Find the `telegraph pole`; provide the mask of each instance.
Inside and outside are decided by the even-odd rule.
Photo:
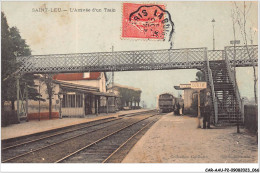
[[[198,91],[198,128],[201,128],[201,122],[200,124],[201,117],[200,106],[201,108],[200,101],[200,88]]]
[[[215,19],[213,18],[214,19],[210,22],[212,22],[213,30],[213,50],[215,50],[215,42],[214,29],[215,23]]]
[[[40,108],[41,104],[40,105],[41,101],[39,98],[38,114],[38,118],[39,122],[41,118],[40,112],[40,110],[41,106]],[[41,91],[41,86],[40,88],[41,84],[40,79],[39,80],[39,94]],[[40,95],[39,97],[41,97]]]
[[[114,71],[112,71],[112,90],[114,93]],[[112,46],[112,54],[114,51],[114,46]]]
[[[112,69],[112,93],[114,93],[114,72]],[[115,99],[113,99],[115,111],[116,111],[116,97],[113,98]],[[114,51],[114,46],[112,46],[112,55]],[[114,57],[113,56],[113,58],[114,58]]]
[[[253,39],[252,32],[252,28],[250,26],[250,42],[252,46],[253,44]],[[255,32],[254,33],[255,35]]]

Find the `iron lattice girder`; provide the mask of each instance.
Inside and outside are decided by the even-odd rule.
[[[252,62],[253,63],[257,66],[258,64],[258,46],[256,45],[251,45],[249,46],[241,46],[234,48],[233,46],[225,47],[225,55],[228,60],[230,60],[230,63],[233,67],[234,65],[238,67],[245,66],[252,66]]]
[[[159,50],[130,51],[110,52],[89,53],[77,54],[68,54],[46,55],[38,55],[23,57],[18,57],[17,59],[21,64],[20,73],[65,73],[99,71],[123,71],[156,70],[179,69],[195,68],[199,69],[204,67],[208,57],[210,61],[223,59],[226,55],[229,59],[233,59],[232,51],[234,52],[233,47],[226,47],[224,51],[207,51],[207,48],[191,48],[181,49]],[[249,66],[252,64],[250,58],[243,53],[245,49],[242,47],[236,47],[236,66]],[[258,55],[257,46],[248,46],[249,49],[256,64],[257,66],[257,59]],[[229,62],[233,64],[234,60]]]

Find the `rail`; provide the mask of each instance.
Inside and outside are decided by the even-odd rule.
[[[16,159],[21,159],[22,157],[26,157],[29,154],[34,153],[53,146],[58,145],[62,143],[67,141],[76,139],[76,138],[84,136],[84,135],[92,133],[106,128],[110,126],[103,126],[100,128],[96,128],[92,130],[82,133],[76,133],[75,135],[61,138],[61,135],[72,133],[79,131],[79,132],[83,130],[84,129],[92,127],[97,126],[119,120],[123,120],[121,119],[123,118],[119,117],[118,118],[108,119],[103,119],[106,120],[101,122],[97,121],[99,120],[80,124],[81,125],[83,126],[77,127],[79,124],[77,126],[68,126],[73,128],[71,129],[64,128],[65,130],[66,131],[60,131],[49,134],[32,139],[27,141],[23,141],[19,143],[15,143],[8,146],[4,146],[2,149],[2,163],[11,162]],[[16,149],[19,147],[23,147],[29,144],[32,144],[37,142],[39,143],[37,144],[33,144],[38,146],[37,148],[29,147],[29,151],[24,148],[22,150],[23,152],[17,154],[19,155],[15,155],[17,153],[13,153],[14,155],[12,156],[4,155],[9,152],[16,152],[8,149]],[[48,140],[52,137],[59,137],[62,139],[61,140],[51,143],[47,142],[46,144],[43,140]],[[136,115],[140,115],[140,112],[136,112],[138,113],[127,114],[132,116]],[[123,124],[120,121],[115,123],[112,125],[119,124]],[[151,113],[153,112],[144,111],[143,114]],[[89,124],[93,122],[97,122],[93,124]],[[53,132],[53,130],[49,131],[46,132]],[[41,145],[40,146],[39,144],[41,141]],[[63,128],[62,128],[59,130],[63,130]]]
[[[155,115],[152,115],[148,117],[142,119],[134,122],[115,131],[101,138],[100,138],[97,140],[77,150],[63,157],[58,160],[57,160],[53,163],[59,163],[63,162],[67,159],[84,150],[94,145],[98,145],[96,144],[112,136],[117,133],[122,131],[134,125],[147,119],[156,115],[158,114],[153,114]]]
[[[107,123],[112,121],[116,121],[121,119],[123,118],[113,118],[115,119],[110,120],[112,119],[103,119],[107,121],[105,121],[97,124],[89,125],[88,125],[90,122],[79,124],[77,124],[77,126],[81,125],[85,125],[86,123],[86,126],[81,127],[69,130],[66,130],[62,132],[58,132],[53,134],[44,136],[42,137],[27,141],[19,143],[5,147],[2,146],[2,153],[5,150],[13,148],[27,144],[33,143],[36,142],[52,137],[61,135],[72,132],[85,129],[91,127]]]
[[[139,134],[150,125],[156,122],[158,119],[156,121],[152,121],[148,123],[143,127],[139,130],[133,135],[129,138],[122,144],[114,151],[105,159],[101,162],[103,163],[107,163],[110,158],[116,154],[114,153],[116,153],[130,141]]]

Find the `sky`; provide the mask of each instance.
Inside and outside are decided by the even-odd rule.
[[[5,14],[10,27],[15,26],[19,29],[21,35],[30,47],[33,55],[58,54],[77,53],[100,52],[110,52],[114,46],[114,51],[147,50],[169,49],[169,42],[160,40],[134,39],[126,38],[122,38],[122,18],[123,2],[2,2],[2,10]],[[234,3],[229,1],[219,2],[157,2],[156,4],[165,6],[166,10],[170,13],[175,26],[175,32],[173,36],[173,49],[186,48],[193,48],[206,47],[211,50],[213,45],[212,40],[213,34],[212,19],[215,18],[215,42],[217,50],[223,50],[225,46],[230,46],[230,40],[233,40],[231,11],[234,7]],[[115,72],[115,83],[126,85],[142,89],[142,98],[149,107],[156,104],[156,96],[165,92],[172,92],[176,96],[183,93],[179,91],[174,90],[173,86],[195,80],[197,69],[190,69],[188,70],[173,70],[151,71]],[[252,68],[237,68],[237,80],[241,95],[249,98],[253,98],[253,72]],[[257,2],[247,3],[247,7],[251,6],[247,17],[247,31],[251,27],[254,32],[252,38],[254,44],[258,44],[258,17]],[[35,12],[40,8],[47,8],[49,9],[60,8],[68,11],[62,12]],[[88,8],[91,12],[70,12],[70,9]],[[243,45],[243,40],[239,31],[237,37]],[[105,12],[104,8],[110,9],[114,9],[115,12]],[[242,9],[243,2],[236,2],[238,6]],[[101,12],[96,12],[96,9],[101,9]],[[140,4],[142,2],[135,2]]]

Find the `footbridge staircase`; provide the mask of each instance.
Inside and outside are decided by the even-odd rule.
[[[209,86],[212,92],[212,103],[214,106],[214,120],[215,124],[228,123],[244,123],[244,110],[242,101],[236,80],[235,67],[240,67],[258,65],[257,61],[258,59],[258,52],[257,47],[251,46],[250,48],[245,46],[239,47],[225,47],[225,50],[208,51],[206,76],[208,81]]]

